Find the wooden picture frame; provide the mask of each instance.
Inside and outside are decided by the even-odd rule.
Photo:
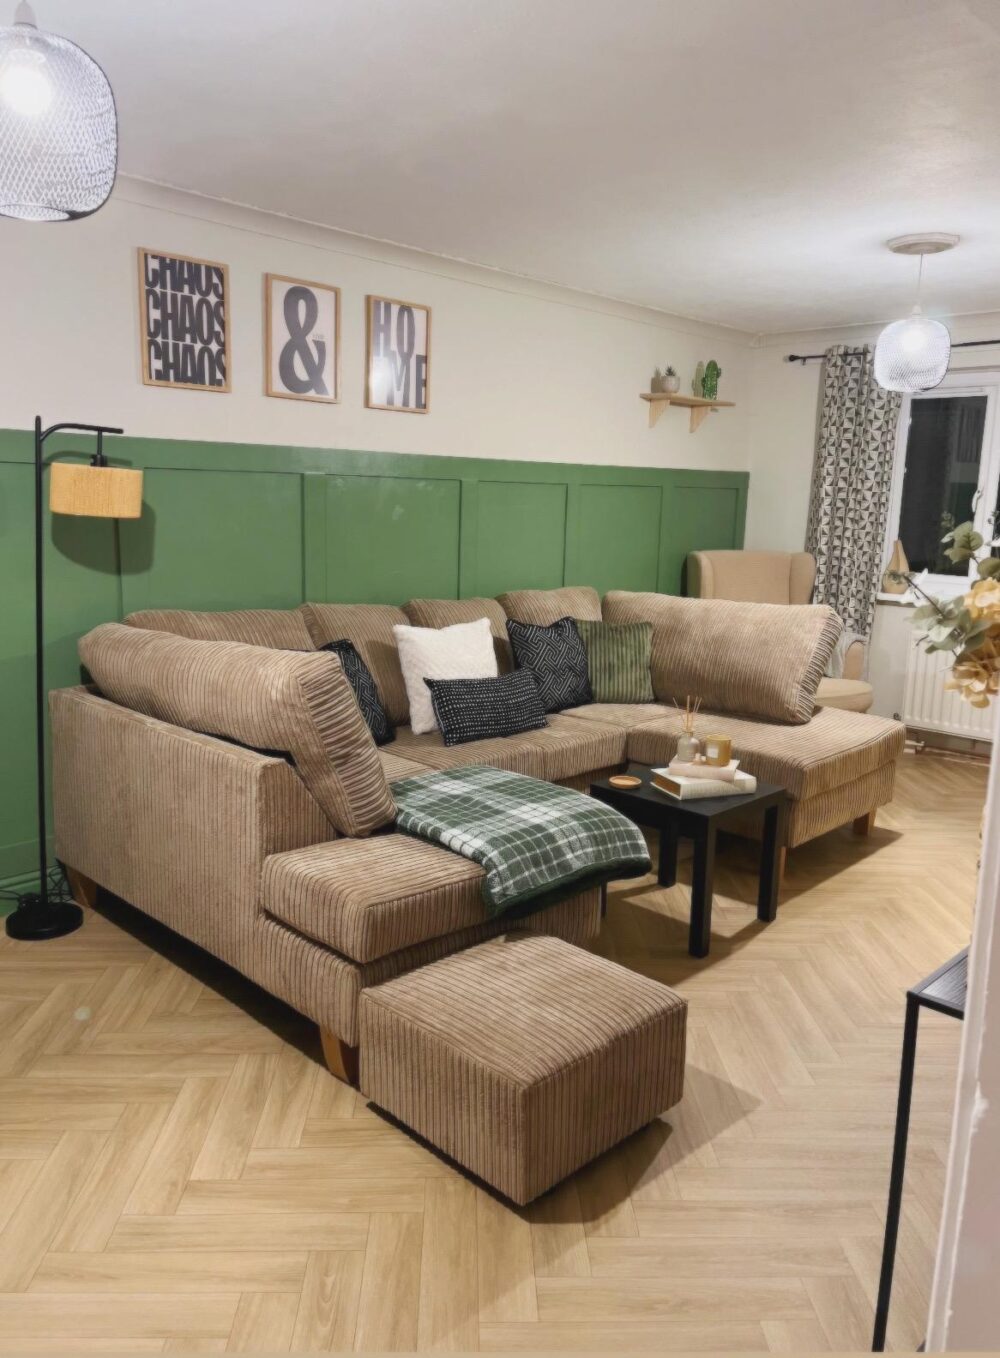
[[[366,302],[365,406],[370,409],[419,414],[428,413],[430,408],[430,370],[431,308],[425,305],[377,295],[367,295]],[[376,350],[388,335],[391,343],[393,325],[399,326],[399,312],[393,312],[393,308],[402,308],[423,316],[423,349],[418,349],[419,333],[414,333],[414,346],[406,357],[406,370],[399,381],[398,354],[393,351],[386,353]],[[380,396],[393,395],[396,391],[409,398],[406,404],[390,400],[378,400]],[[393,390],[389,390],[387,366],[392,362]],[[389,307],[389,314],[376,315],[376,307]]]
[[[137,269],[141,354],[143,384],[151,386],[221,393],[231,392],[229,288],[229,266],[219,262],[145,247],[137,247]],[[179,270],[171,265],[218,271],[209,289],[205,278],[194,275],[179,288],[174,286]],[[183,322],[178,314],[164,315],[166,297],[177,298],[176,312],[185,311]],[[211,379],[221,375],[223,380],[185,380],[187,375],[201,370]],[[159,273],[151,277],[149,264],[159,260]],[[167,354],[161,350],[164,343],[172,346]],[[176,375],[161,376],[165,370]],[[190,306],[183,305],[190,298]]]
[[[341,290],[336,286],[267,272],[264,276],[264,393],[269,397],[317,402],[325,404],[339,404],[341,399]],[[284,312],[280,320],[275,311],[275,292],[284,285],[289,285],[285,292],[286,299],[291,288],[304,289],[317,303],[317,315],[302,337],[302,345],[297,345],[289,330],[288,313]],[[333,353],[317,358],[317,345],[327,341],[322,330],[311,342],[310,337],[323,318],[320,313],[322,302],[330,298],[333,310],[332,323],[328,327],[333,337]],[[289,381],[303,384],[312,376],[314,389],[292,390],[283,381],[280,367],[282,351],[276,352],[276,343],[284,339],[284,345],[293,344],[289,362],[299,361],[289,374]],[[332,388],[332,394],[325,394],[315,389],[316,378]],[[302,366],[311,362],[315,365],[312,374]],[[296,305],[296,313],[305,300],[304,296]],[[304,319],[309,321],[308,310]]]

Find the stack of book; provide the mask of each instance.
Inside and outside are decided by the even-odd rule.
[[[739,770],[737,760],[731,760],[727,766],[716,767],[701,763],[685,763],[675,759],[666,768],[652,768],[651,773],[652,784],[666,794],[679,800],[745,795],[756,791],[756,779],[751,775]]]

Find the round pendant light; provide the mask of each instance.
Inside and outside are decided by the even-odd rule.
[[[0,215],[33,222],[67,221],[90,215],[102,206],[111,193],[116,174],[118,143],[116,110],[112,89],[103,71],[87,53],[65,38],[39,31],[29,4],[19,4],[12,27],[0,27]]]
[[[959,236],[943,233],[898,237],[887,241],[887,247],[895,253],[919,256],[917,302],[908,318],[891,323],[882,330],[876,343],[874,358],[874,376],[879,385],[887,390],[911,394],[932,389],[941,382],[947,371],[951,349],[950,333],[943,323],[923,315],[919,300],[924,255],[940,253],[958,244]]]

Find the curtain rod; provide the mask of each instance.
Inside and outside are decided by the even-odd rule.
[[[984,340],[959,342],[951,346],[954,350],[971,347],[994,346],[1000,345],[1000,339],[986,339]],[[800,355],[792,353],[785,356],[784,362],[799,362],[804,364],[809,361],[817,361],[826,358],[825,353]],[[863,349],[847,350],[845,356],[857,355],[862,353]]]

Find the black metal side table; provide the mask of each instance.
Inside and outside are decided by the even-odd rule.
[[[920,1010],[926,1008],[960,1019],[965,1017],[969,949],[966,948],[907,992],[898,1101],[882,1262],[875,1316],[872,1352],[883,1352],[885,1345],[902,1199]]]
[[[781,850],[787,795],[783,788],[758,781],[756,792],[726,797],[680,800],[658,790],[652,782],[650,767],[630,764],[628,772],[642,779],[638,787],[625,789],[615,787],[605,778],[591,784],[590,794],[621,812],[638,825],[658,829],[660,837],[658,883],[667,887],[675,884],[678,837],[691,838],[694,848],[688,954],[699,959],[709,955],[714,865],[718,830],[744,817],[748,810],[763,815],[763,825],[757,915],[763,923],[776,919],[781,871]]]

